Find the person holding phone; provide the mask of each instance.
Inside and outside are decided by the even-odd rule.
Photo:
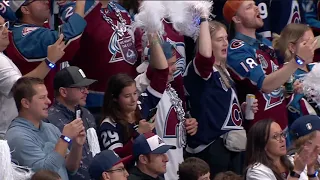
[[[126,74],[118,74],[111,77],[109,81],[105,92],[103,110],[102,109],[103,118],[100,122],[100,126],[98,129],[98,136],[101,149],[102,150],[108,149],[113,150],[121,157],[125,157],[132,154],[133,140],[140,134],[153,131],[155,126],[155,123],[152,117],[156,110],[154,109],[158,103],[166,87],[168,72],[168,66],[167,59],[172,57],[167,55],[168,48],[171,52],[171,45],[168,43],[160,44],[159,41],[154,41],[150,48],[151,50],[151,60],[152,68],[150,67],[147,72],[156,74],[150,80],[150,85],[145,92],[141,94],[141,101],[138,101],[139,95],[136,85],[136,81]],[[148,38],[155,37],[155,34],[150,34]]]
[[[297,155],[304,156],[308,155],[310,153],[304,151],[315,149],[316,153],[312,154],[311,159],[307,164],[304,170],[296,173],[300,174],[299,180],[318,179],[320,176],[318,172],[320,165],[319,146],[320,148],[320,118],[315,115],[307,115],[299,118],[294,121],[290,128],[290,132],[293,138],[293,142],[292,147],[288,150],[289,160],[293,163]]]
[[[96,82],[96,80],[86,78],[86,76],[82,70],[77,67],[73,66],[69,66],[59,71],[55,76],[53,84],[54,88],[55,96],[55,100],[51,107],[48,110],[48,117],[44,121],[52,124],[59,128],[61,132],[65,125],[76,120],[82,120],[83,124],[85,128],[84,132],[88,132],[88,129],[97,127],[93,115],[84,107],[86,103],[86,98],[88,94],[88,87],[92,84]],[[83,146],[82,155],[81,162],[82,160],[82,165],[75,174],[69,176],[69,180],[85,180],[90,178],[87,168],[90,164],[93,158],[94,154],[93,150],[90,148],[91,138],[89,137],[89,133],[87,133],[88,140],[84,142]],[[98,142],[96,142],[96,143],[98,147]]]

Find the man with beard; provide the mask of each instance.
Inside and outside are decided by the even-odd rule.
[[[65,125],[73,121],[77,118],[77,112],[80,112],[80,116],[84,124],[85,130],[87,133],[89,128],[96,128],[95,120],[92,114],[84,107],[86,102],[86,98],[88,93],[88,87],[93,83],[97,81],[95,80],[86,78],[86,76],[82,70],[74,66],[70,66],[63,69],[56,74],[53,82],[55,98],[53,105],[49,108],[48,113],[49,114],[45,121],[54,125],[62,132]],[[78,170],[74,175],[70,175],[69,178],[71,180],[89,180],[90,178],[88,171],[88,168],[94,156],[90,148],[88,139],[83,145],[81,164]]]
[[[294,57],[288,61],[289,63],[279,70],[278,61],[271,43],[269,40],[256,33],[256,29],[261,28],[264,24],[258,8],[253,0],[248,1],[246,0],[228,0],[224,6],[223,13],[225,18],[235,29],[235,36],[231,41],[228,50],[227,63],[231,70],[231,73],[237,84],[238,95],[240,102],[245,101],[246,95],[249,94],[254,94],[259,103],[258,107],[259,111],[255,115],[254,119],[250,121],[246,121],[245,127],[248,129],[256,122],[263,119],[270,118],[274,119],[284,129],[287,127],[288,121],[286,108],[286,104],[284,100],[284,91],[282,86],[296,70],[304,64],[312,62],[314,51],[317,41],[313,39],[309,39],[308,41],[296,45],[297,47]]]

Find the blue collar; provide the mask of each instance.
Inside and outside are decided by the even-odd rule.
[[[257,39],[256,37],[256,39],[245,35],[241,33],[237,32],[236,31],[235,39],[238,39],[243,41],[247,43],[251,46],[255,45],[253,44],[258,44],[262,43],[263,37],[263,36],[257,33],[256,34]]]

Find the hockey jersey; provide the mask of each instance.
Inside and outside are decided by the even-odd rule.
[[[17,19],[15,14],[10,7],[10,3],[9,5],[10,2],[7,0],[0,0],[0,15],[6,20],[10,21],[12,22],[17,20],[15,19]]]
[[[308,25],[314,30],[315,35],[320,35],[320,22],[319,5],[320,5],[318,0],[302,0],[303,6],[302,6],[304,10],[305,14],[305,20]]]
[[[256,4],[258,6],[260,13],[260,17],[264,20],[264,26],[256,31],[260,33],[265,37],[268,38],[272,38],[272,33],[275,33],[280,34],[282,30],[287,24],[294,23],[299,23],[304,22],[304,14],[302,6],[302,0],[255,0]]]
[[[184,84],[190,100],[191,108],[191,116],[197,119],[198,123],[198,130],[196,135],[192,136],[188,136],[188,143],[187,152],[192,153],[198,153],[205,149],[209,144],[230,130],[243,129],[242,125],[243,117],[238,99],[236,93],[233,81],[226,70],[223,74],[225,75],[232,87],[228,88],[223,81],[219,72],[213,65],[214,63],[214,58],[206,58],[198,53],[195,59],[188,65],[184,79]]]
[[[305,115],[311,115],[309,114],[318,115],[316,114],[320,115],[320,112],[318,107],[316,107],[317,104],[313,102],[314,101],[308,99],[302,94],[295,93],[290,96],[290,100],[287,106],[288,112],[289,122],[289,126],[298,118]],[[293,76],[294,76],[294,81],[304,76],[307,72],[301,69],[297,69]],[[307,65],[307,67],[309,71],[310,72],[315,64],[313,63],[311,63]]]
[[[262,92],[261,87],[266,76],[279,69],[277,58],[273,49],[270,41],[258,34],[256,34],[257,40],[237,32],[235,38],[231,42],[228,48],[227,64],[231,70],[230,72],[237,83],[238,96],[241,102],[245,102],[246,94],[254,94],[259,103],[258,104],[259,111],[255,115],[254,120],[248,121],[248,129],[256,122],[263,119],[270,118],[276,121],[284,130],[288,124],[288,119],[286,109],[286,104],[284,100],[284,91],[282,86],[269,93]]]
[[[101,149],[104,150],[106,149],[113,150],[122,157],[124,157],[132,154],[132,138],[137,136],[138,132],[137,133],[138,124],[129,124],[132,133],[128,141],[124,139],[124,131],[126,131],[124,126],[107,117],[103,121],[100,126],[98,132],[98,136]],[[149,69],[149,72],[146,73],[150,80],[150,84],[140,98],[140,103],[138,104],[140,109],[142,119],[147,119],[149,112],[149,110],[157,106],[159,102],[166,87],[168,74],[168,68],[163,70],[153,70]]]
[[[27,74],[38,66],[47,56],[47,49],[49,45],[54,44],[59,37],[59,33],[56,31],[34,25],[28,24],[15,23],[14,25],[10,27],[11,32],[9,33],[9,37],[10,43],[5,52],[8,57],[15,63],[20,70],[22,74]],[[86,25],[86,21],[78,14],[73,14],[66,19],[66,23],[63,24],[61,28],[68,46],[65,50],[65,54],[57,64],[56,62],[56,67],[49,72],[45,79],[45,84],[48,90],[48,95],[51,100],[53,99],[53,81],[55,73],[69,64],[63,61],[71,60],[71,58],[79,48],[79,39]],[[60,13],[67,13],[69,9],[66,9]]]
[[[103,93],[106,89],[108,79],[113,75],[120,73],[125,73],[134,78],[137,75],[136,70],[138,56],[138,52],[142,52],[141,44],[136,42],[141,42],[139,35],[132,32],[131,25],[131,18],[126,10],[118,4],[114,3],[119,10],[126,23],[126,31],[123,37],[120,37],[112,28],[110,24],[105,21],[101,11],[105,12],[107,17],[110,17],[112,21],[115,25],[119,25],[119,21],[116,12],[109,6],[106,8],[102,8],[100,3],[96,4],[91,7],[92,11],[86,16],[87,26],[82,36],[80,44],[81,45],[80,49],[75,56],[71,64],[80,67],[85,72],[88,77],[99,80],[90,87],[91,90],[87,98],[87,107],[101,107],[103,103]],[[87,63],[89,59],[91,63]]]

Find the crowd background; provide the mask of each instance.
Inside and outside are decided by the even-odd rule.
[[[317,0],[227,0],[176,2],[135,0],[101,1],[90,0],[76,1],[11,0],[0,1],[0,179],[9,180],[21,179],[42,180],[120,180],[124,179],[135,180],[229,180],[245,179],[250,180],[319,179],[320,123],[318,103],[306,91],[302,79],[318,66],[320,52],[318,39],[320,24]],[[190,16],[190,11],[195,13],[195,18],[180,25],[178,17]],[[197,30],[194,37],[187,33],[193,28]],[[190,27],[189,31],[180,27]],[[182,12],[182,6],[187,8]]]

